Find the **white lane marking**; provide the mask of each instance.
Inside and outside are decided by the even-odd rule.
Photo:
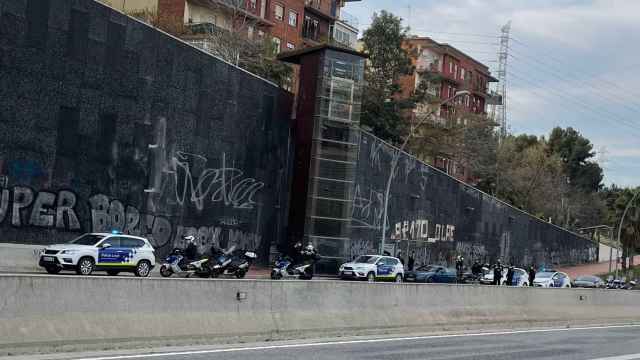
[[[640,359],[640,353],[636,354],[624,355],[619,356],[609,357],[604,358],[590,359],[591,360],[633,360]]]
[[[392,342],[435,339],[469,337],[476,337],[502,335],[521,334],[540,333],[570,331],[591,330],[619,328],[631,328],[640,327],[640,324],[626,324],[624,325],[611,325],[584,327],[519,330],[460,334],[401,337],[339,341],[295,344],[289,344],[262,346],[219,349],[169,352],[161,353],[144,354],[111,356],[86,358],[80,358],[75,360],[112,360],[135,359],[174,356],[194,355],[249,351],[283,349],[314,347],[354,344]],[[640,359],[640,357],[622,358],[615,358],[593,359],[591,360],[625,360]],[[625,355],[628,356],[640,356],[640,355]]]

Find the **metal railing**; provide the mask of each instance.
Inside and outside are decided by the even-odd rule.
[[[308,6],[314,8],[318,10],[321,10],[321,0],[305,0],[305,6]]]

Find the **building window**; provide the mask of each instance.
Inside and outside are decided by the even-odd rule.
[[[453,71],[453,62],[451,62],[453,61],[449,62],[449,73],[451,73],[452,75]]]
[[[458,76],[458,65],[456,64],[454,64],[454,70],[453,75],[454,73],[454,78],[457,78]]]
[[[319,36],[319,21],[315,19],[308,16],[305,16],[303,26],[303,37],[318,41]]]
[[[258,34],[259,38],[263,38],[264,36],[264,31],[260,30],[258,30]]]
[[[350,47],[354,47],[354,42],[351,37],[351,33],[342,30],[337,27],[334,27],[333,36],[335,41],[343,45]]]
[[[289,21],[288,21],[290,26],[297,27],[298,16],[297,12],[293,11],[290,10],[289,13]]]
[[[274,12],[274,16],[276,20],[281,21],[283,20],[284,12],[284,8],[282,5],[276,4],[275,7]]]
[[[347,121],[351,121],[354,90],[354,81],[350,79],[347,79],[336,76],[332,76],[331,81],[331,85],[329,97],[330,100],[328,116],[332,119]]]
[[[464,80],[465,76],[465,69],[463,68],[461,68],[461,79]]]
[[[289,42],[287,42],[287,48],[291,50],[295,49],[295,45]]]
[[[278,54],[280,51],[281,41],[279,38],[275,37],[273,37],[272,40],[272,46],[273,44],[272,50],[273,54]]]
[[[256,9],[256,1],[258,0],[249,0],[249,5],[251,9]]]

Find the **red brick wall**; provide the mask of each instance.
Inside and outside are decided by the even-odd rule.
[[[267,0],[267,10],[265,16],[266,19],[274,23],[270,30],[270,37],[278,37],[281,41],[281,51],[288,51],[287,43],[292,43],[296,49],[302,46],[302,26],[304,18],[304,0]],[[282,20],[276,20],[275,15],[275,11],[276,3],[284,7],[284,14]],[[294,27],[289,24],[289,14],[290,10],[295,11],[298,15],[297,25]]]
[[[186,0],[158,0],[158,26],[168,32],[175,34],[180,34],[184,27],[184,22],[185,4]]]

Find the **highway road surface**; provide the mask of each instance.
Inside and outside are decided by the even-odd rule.
[[[126,355],[105,355],[95,354],[83,357],[79,354],[72,358],[87,360],[111,360],[144,359],[173,360],[238,360],[242,359],[259,360],[273,359],[284,360],[292,359],[311,360],[407,360],[418,359],[495,360],[506,359],[529,360],[537,359],[572,360],[625,360],[640,359],[640,325],[623,325],[619,326],[608,326],[512,331],[386,338],[353,338],[319,342],[278,342],[238,346],[181,348],[177,350],[148,350]]]

